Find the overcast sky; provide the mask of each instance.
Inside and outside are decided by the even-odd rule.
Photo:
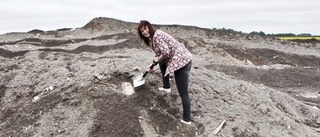
[[[155,24],[171,24],[190,25],[205,28],[222,28],[231,29],[244,32],[262,31],[268,34],[273,33],[292,33],[296,34],[305,33],[310,33],[314,35],[320,35],[320,0],[1,0],[0,9],[0,34],[11,32],[26,32],[33,29],[52,30],[63,28],[77,28],[83,26],[95,17],[108,17],[131,22],[138,22],[143,19]]]

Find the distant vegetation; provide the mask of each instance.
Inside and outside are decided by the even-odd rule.
[[[264,37],[271,37],[283,40],[287,40],[299,42],[320,42],[320,35],[313,35],[309,33],[303,33],[299,34],[287,33],[269,34],[267,34],[262,31],[254,31],[248,34],[251,35],[256,35]],[[213,30],[219,31],[225,33],[225,34],[230,33],[237,34],[241,33],[244,34],[240,31],[236,31],[232,29],[220,28],[222,29],[213,28]]]
[[[320,40],[320,36],[315,36],[308,33],[296,34],[291,33],[287,33],[271,34],[265,34],[265,33],[261,31],[259,32],[254,31],[249,34],[251,35],[257,35],[261,36],[274,37],[285,40]]]
[[[288,36],[290,37],[285,36],[283,37],[277,37],[277,38],[285,40],[320,40],[320,36]]]

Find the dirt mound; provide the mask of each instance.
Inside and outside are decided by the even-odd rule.
[[[0,35],[0,110],[0,136],[164,136],[191,136],[301,136],[319,136],[320,119],[319,100],[320,62],[319,43],[313,43],[313,47],[294,42],[284,42],[279,40],[255,36],[250,36],[229,30],[205,29],[192,26],[168,25],[157,25],[157,27],[169,32],[185,45],[193,54],[193,65],[190,76],[190,88],[192,126],[185,125],[180,122],[182,110],[180,98],[175,88],[175,81],[171,80],[173,93],[167,94],[163,93],[156,90],[161,86],[160,73],[157,69],[146,77],[146,82],[142,87],[132,88],[132,78],[140,73],[151,63],[154,53],[142,44],[135,32],[136,23],[129,23],[114,19],[100,17],[92,20],[82,28],[72,29],[59,29],[55,31],[45,32],[34,30],[27,33],[13,33]],[[132,95],[124,94],[128,88],[134,91]],[[225,121],[220,130],[215,131],[220,124]]]
[[[98,18],[95,18],[86,24],[82,29],[89,30],[92,32],[100,31],[105,32],[111,31],[122,32],[128,32],[134,30],[133,28],[134,23],[126,22],[119,20],[111,18],[100,17],[96,17]]]

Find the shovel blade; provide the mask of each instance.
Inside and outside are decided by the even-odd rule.
[[[143,76],[141,75],[136,77],[133,79],[133,85],[134,87],[138,87],[144,84],[145,82],[145,80]]]

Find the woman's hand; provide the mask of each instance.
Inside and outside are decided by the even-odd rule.
[[[152,73],[153,71],[153,69],[147,68],[148,73]]]
[[[153,64],[155,64],[155,65],[159,63],[159,60],[160,56],[157,57],[157,55],[153,60]],[[152,73],[153,72],[153,68],[150,68],[150,65],[147,69],[148,73]]]
[[[157,60],[156,62],[154,58],[153,62],[154,63],[147,68],[148,73],[152,73],[153,71],[153,67],[157,64],[158,64]]]

